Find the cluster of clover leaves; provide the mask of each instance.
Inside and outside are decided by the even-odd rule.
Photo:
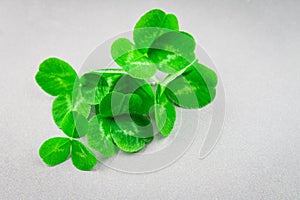
[[[133,44],[130,40],[123,38],[118,39],[111,45],[111,54],[113,59],[121,68],[100,69],[88,72],[79,77],[75,70],[67,63],[57,58],[48,58],[40,64],[38,72],[35,77],[38,84],[46,93],[56,97],[53,103],[52,112],[55,123],[68,137],[56,137],[46,140],[40,148],[39,154],[43,161],[51,167],[66,161],[70,156],[75,167],[81,170],[91,170],[96,164],[98,160],[93,152],[98,152],[103,157],[109,157],[114,155],[120,150],[127,152],[138,152],[154,139],[154,125],[160,134],[167,136],[172,132],[176,118],[175,105],[184,108],[200,108],[205,106],[213,100],[216,94],[217,77],[215,72],[201,64],[197,60],[194,53],[196,44],[192,36],[185,32],[179,30],[177,18],[172,14],[166,14],[163,10],[154,9],[142,16],[135,26],[133,34]],[[154,79],[157,70],[166,73],[165,78],[161,81],[156,81],[155,85],[151,85],[148,81]],[[77,139],[86,136],[88,147]]]

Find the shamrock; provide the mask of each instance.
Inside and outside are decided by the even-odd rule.
[[[178,21],[175,15],[166,13],[158,9],[154,9],[143,15],[134,27],[132,43],[128,38],[120,38],[113,42],[111,49],[111,56],[119,68],[93,70],[79,76],[70,64],[57,58],[49,58],[42,62],[36,75],[36,83],[47,93],[55,97],[52,107],[53,118],[55,123],[67,137],[57,137],[46,140],[40,148],[39,153],[43,161],[50,166],[55,166],[65,161],[71,156],[74,166],[81,170],[92,170],[100,158],[95,156],[99,154],[103,157],[112,157],[120,151],[132,153],[137,152],[146,147],[155,136],[154,130],[155,126],[161,135],[166,137],[171,134],[176,120],[176,107],[191,109],[201,108],[212,102],[216,95],[217,77],[214,71],[198,62],[195,52],[196,41],[189,33],[179,30]],[[166,74],[165,78],[159,82],[154,76],[158,70]],[[86,144],[79,141],[81,137],[86,137]],[[154,85],[149,84],[149,79],[157,80]]]

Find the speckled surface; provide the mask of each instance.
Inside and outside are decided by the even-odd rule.
[[[22,1],[0,0],[0,84],[1,98],[0,117],[1,137],[0,154],[0,193],[1,199],[242,199],[300,199],[300,111],[299,107],[300,89],[300,1],[260,1],[256,0],[224,1],[180,1],[176,0],[156,1],[127,1],[57,1],[42,1],[38,0]],[[79,67],[92,50],[101,42],[121,32],[130,30],[140,15],[152,8],[161,8],[178,16],[182,29],[189,31],[206,50],[216,64],[224,83],[226,98],[226,116],[222,137],[211,155],[204,160],[198,160],[199,147],[195,143],[179,160],[169,167],[155,173],[135,175],[118,172],[101,166],[95,172],[83,172],[76,170],[69,161],[51,169],[42,163],[37,153],[39,146],[45,139],[60,134],[52,119],[51,110],[52,98],[44,95],[34,82],[34,75],[41,60],[50,56],[58,56]]]

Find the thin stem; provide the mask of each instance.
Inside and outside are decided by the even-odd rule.
[[[193,65],[197,60],[196,58],[195,60],[194,60],[188,65],[179,71],[173,74],[166,77],[161,83],[162,86],[164,87],[168,85],[168,83],[169,83],[182,74],[182,73],[186,71],[186,69]]]
[[[116,73],[127,74],[127,72],[124,72],[126,71],[120,68],[106,68],[104,69],[100,69],[96,70],[97,72],[102,73]]]

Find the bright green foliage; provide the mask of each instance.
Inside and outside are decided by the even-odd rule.
[[[70,154],[70,151],[71,143],[70,139],[61,137],[57,137],[46,140],[39,149],[39,154],[43,161],[50,166],[54,166],[63,162],[67,160]]]
[[[140,79],[153,77],[157,68],[163,72],[172,74],[184,68],[192,62],[195,58],[194,49],[195,51],[195,42],[193,37],[189,34],[178,30],[178,23],[175,16],[156,9],[145,14],[140,20],[135,27],[133,37],[135,44],[131,43],[128,39],[122,38],[118,39],[112,44],[111,51],[112,56],[116,63],[132,76]]]
[[[151,125],[144,126],[140,126],[135,123],[130,117],[126,116],[122,116],[122,117],[117,118],[111,122],[111,129],[110,129],[113,140],[120,149],[127,152],[136,152],[143,148],[145,144],[148,140],[147,138],[152,137],[153,131],[153,129]]]
[[[68,94],[61,95],[56,98],[53,103],[52,110],[53,118],[58,127],[62,129],[67,136],[78,138],[76,137],[82,136],[86,134],[85,128],[83,127],[87,127],[87,118],[89,114],[90,110],[90,105],[86,104],[83,100],[83,99],[74,94],[72,97],[72,93],[66,93]],[[79,134],[78,131],[82,131]]]
[[[110,88],[109,88],[108,84],[104,78],[102,78],[101,74],[100,74],[96,72],[91,72],[84,74],[80,79],[82,96],[85,102],[85,103],[93,105],[98,104],[99,104],[104,96],[108,93]]]
[[[165,93],[161,90],[161,86],[159,85],[158,84],[156,91],[156,98],[155,115],[156,125],[161,134],[165,136],[168,136],[171,132],[174,126],[176,118],[176,111],[174,106],[168,99]]]
[[[215,87],[217,83],[217,78],[215,73],[211,70],[204,66],[200,64],[196,63],[188,69],[181,75],[169,83],[166,88],[166,93],[169,99],[173,101],[176,105],[185,108],[201,108],[205,106],[211,102],[215,98],[216,92]]]
[[[147,81],[139,79],[136,79],[130,76],[126,75],[120,78],[114,88],[114,91],[126,94],[135,94],[142,98],[143,110],[147,113],[149,113],[151,108],[154,104],[154,99],[155,101],[153,90],[151,86]]]
[[[106,117],[112,117],[121,115],[126,114],[134,114],[139,115],[148,114],[149,110],[143,104],[143,100],[139,95],[135,94],[125,94],[117,92],[112,92],[105,96],[101,102],[99,108],[99,112],[101,116]]]
[[[75,167],[80,170],[89,171],[87,170],[92,170],[95,165],[97,164],[97,160],[94,154],[82,143],[76,140],[73,140],[72,143],[72,162]]]
[[[40,64],[39,70],[35,77],[36,81],[43,90],[47,93],[53,96],[58,96],[56,95],[62,94],[66,92],[72,91],[74,83],[77,78],[77,75],[73,68],[67,63],[57,58],[48,58]]]
[[[80,84],[81,92],[84,102],[88,104],[95,105],[99,104],[103,98],[103,97],[107,95],[108,93],[113,91],[115,86],[121,77],[122,78],[126,73],[126,72],[119,69],[103,69],[105,70],[101,70],[93,71],[89,72],[80,77]]]
[[[167,14],[163,11],[158,9],[154,9],[144,14],[136,24],[134,28],[133,38],[137,48],[138,49],[143,53],[146,53],[153,42],[155,40],[160,36],[167,32],[172,31],[178,31],[179,29],[178,21],[175,15],[171,14]]]
[[[121,68],[115,69],[101,69],[90,71],[79,77],[75,71],[68,63],[56,58],[46,59],[40,66],[36,78],[37,83],[45,92],[58,97],[53,101],[52,110],[53,118],[56,124],[69,138],[63,138],[59,137],[50,139],[43,143],[39,152],[40,156],[45,163],[51,166],[64,162],[71,155],[74,166],[81,170],[91,170],[97,164],[97,158],[90,148],[103,157],[110,157],[121,151],[132,153],[139,151],[152,141],[155,134],[153,125],[164,136],[171,135],[176,119],[176,106],[184,108],[201,108],[212,102],[216,95],[217,76],[214,71],[199,63],[195,53],[196,42],[190,34],[179,30],[177,18],[172,14],[168,14],[161,10],[155,9],[144,14],[134,27],[133,38],[134,43],[125,38],[118,39],[111,45],[111,55],[114,60]],[[160,82],[154,77],[157,69],[166,74],[166,78]],[[81,142],[74,139],[86,136],[87,147]],[[151,86],[149,82],[155,81],[155,85]]]
[[[154,63],[150,60],[143,54],[135,48],[134,44],[133,44],[128,40],[124,38],[123,38],[116,40],[113,44],[111,48],[111,53],[113,58],[116,62],[119,65],[127,72],[132,76],[136,78],[144,79],[145,78],[150,78],[154,75],[156,71],[156,67]]]
[[[90,170],[94,167],[97,162],[97,160],[93,153],[82,143],[78,141],[74,140],[70,140],[69,138],[57,137],[53,138],[52,138],[45,141],[40,148],[39,153],[40,157],[42,158],[44,162],[50,166],[54,166],[61,163],[65,161],[69,158],[71,150],[72,148],[72,161],[75,167],[81,170]]]
[[[184,68],[192,62],[195,58],[194,50],[196,45],[194,39],[190,34],[183,32],[178,32],[172,31],[174,32],[169,32],[162,35],[154,41],[150,48],[148,53],[149,57],[153,62],[157,64],[157,68],[162,71],[166,73],[172,74],[177,72]]]
[[[105,157],[109,157],[114,155],[117,153],[118,149],[114,143],[113,142],[111,135],[111,124],[112,120],[110,119],[103,118],[99,115],[97,115],[92,118],[89,123],[89,127],[87,137],[87,141],[90,147],[98,151],[101,155]]]
[[[70,137],[75,138],[83,137],[87,132],[88,126],[88,121],[86,117],[75,111],[73,112],[68,112],[63,119],[62,123],[61,124],[61,128],[64,133]]]

